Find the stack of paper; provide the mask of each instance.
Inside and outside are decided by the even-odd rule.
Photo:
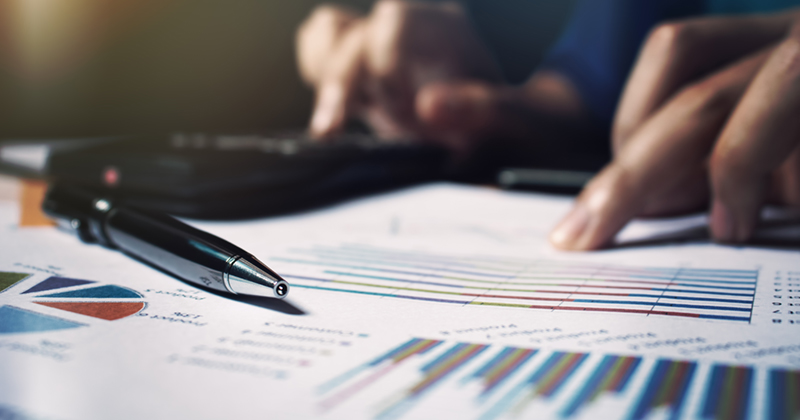
[[[0,201],[0,417],[63,419],[185,418],[464,419],[542,418],[582,419],[707,418],[795,418],[800,412],[800,253],[793,250],[718,246],[704,241],[625,247],[594,253],[564,253],[551,249],[544,238],[569,207],[570,200],[551,196],[508,193],[484,188],[432,184],[293,216],[245,222],[195,224],[257,255],[293,286],[285,302],[234,299],[201,291],[112,250],[85,244],[53,227],[18,228],[15,203]],[[632,225],[620,238],[631,242],[683,224]]]

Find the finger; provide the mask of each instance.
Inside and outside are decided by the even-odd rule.
[[[455,130],[459,129],[472,131],[484,128],[490,125],[501,117],[500,110],[518,102],[520,98],[514,89],[500,86],[496,86],[477,81],[462,81],[458,82],[444,82],[429,84],[419,91],[416,98],[416,110],[419,117],[428,124],[443,129]]]
[[[767,197],[767,203],[783,206],[787,206],[800,209],[800,146],[797,146],[780,168],[773,173],[770,185],[771,187]]]
[[[378,135],[391,136],[421,137],[426,135],[415,109],[417,95],[422,88],[431,83],[449,80],[482,79],[493,80],[494,61],[471,26],[461,6],[453,2],[437,3],[409,2],[393,0],[382,0],[377,2],[370,16],[366,41],[365,68],[370,77],[365,92],[370,104],[362,109],[364,118]]]
[[[310,125],[312,137],[325,138],[337,133],[342,130],[348,118],[353,112],[354,101],[358,90],[358,84],[363,74],[364,33],[365,25],[362,20],[351,25],[341,42],[334,51],[327,69],[324,73],[317,89],[317,97]]]
[[[647,213],[659,213],[659,206],[670,193],[679,192],[675,202],[686,200],[698,192],[692,185],[703,166],[715,139],[731,111],[770,52],[764,51],[737,63],[684,90],[669,102],[642,126],[631,141],[614,160],[579,196],[575,209],[552,233],[550,239],[555,246],[565,249],[580,250],[596,249],[609,243],[617,232],[632,218]],[[676,208],[668,207],[660,210],[674,212]],[[696,203],[686,202],[687,208]]]
[[[425,21],[424,16],[439,9],[440,5],[393,0],[381,0],[375,3],[366,25],[364,47],[365,51],[364,58],[366,72],[369,76],[364,85],[366,104],[360,111],[360,117],[367,122],[377,136],[385,139],[412,138],[418,137],[415,117],[413,111],[413,102],[416,88],[411,67],[424,47],[417,45],[406,45],[419,32],[424,30],[431,24]]]
[[[462,150],[471,146],[470,141],[486,133],[490,133],[501,136],[505,133],[518,132],[530,123],[531,111],[521,90],[512,87],[495,85],[478,81],[432,83],[426,86],[417,93],[415,104],[417,117],[425,127],[427,132],[453,149]]]
[[[614,123],[613,140],[615,152],[620,150],[640,126],[682,87],[711,71],[778,40],[785,35],[790,27],[792,14],[763,16],[703,18],[661,25],[652,32],[645,44],[624,90]]]
[[[330,59],[330,54],[338,44],[349,26],[358,20],[359,16],[356,12],[345,7],[324,4],[316,7],[309,16],[298,28],[296,36],[296,46],[298,66],[301,76],[305,82],[312,86],[316,86],[320,81],[324,70]]]
[[[775,49],[748,89],[721,135],[710,162],[714,200],[712,205],[711,228],[714,238],[724,242],[742,242],[750,237],[754,228],[760,207],[764,201],[769,178],[772,172],[784,162],[800,142],[800,31],[795,31]]]

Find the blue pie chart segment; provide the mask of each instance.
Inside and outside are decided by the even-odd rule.
[[[37,296],[43,298],[96,298],[113,299],[120,298],[124,299],[129,298],[142,298],[142,295],[130,289],[114,285],[104,285],[95,287],[87,288],[71,291],[43,295]]]
[[[30,332],[48,331],[68,329],[80,327],[84,325],[79,323],[22,309],[9,305],[0,306],[0,334]]]

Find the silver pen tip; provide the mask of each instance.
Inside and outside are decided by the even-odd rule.
[[[276,295],[280,296],[281,297],[285,296],[288,292],[288,284],[284,282],[280,282],[282,283],[277,284],[274,290],[275,290]]]
[[[230,265],[225,277],[226,282],[226,286],[232,293],[256,296],[272,297],[282,299],[287,296],[290,288],[288,283],[275,273],[267,268],[263,263],[257,265],[258,260],[250,261],[243,258],[238,258]]]

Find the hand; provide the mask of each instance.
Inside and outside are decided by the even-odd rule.
[[[341,132],[349,119],[360,119],[367,123],[379,137],[423,139],[440,143],[461,154],[467,154],[481,140],[493,135],[525,137],[532,123],[531,113],[544,108],[567,113],[580,109],[578,97],[564,79],[554,75],[539,75],[526,85],[515,87],[502,84],[498,66],[472,27],[465,13],[457,3],[429,4],[395,0],[380,0],[368,16],[360,16],[353,11],[332,6],[321,6],[300,26],[297,39],[298,58],[301,75],[316,91],[316,102],[310,125],[311,134],[324,140]],[[545,106],[543,96],[548,98]]]
[[[767,202],[800,208],[800,30],[800,13],[792,11],[777,15],[702,19],[666,24],[654,30],[645,45],[625,89],[615,120],[612,136],[615,158],[581,193],[572,211],[551,234],[550,239],[556,247],[572,250],[590,250],[608,245],[620,229],[634,217],[665,216],[703,209],[711,202],[711,235],[719,242],[744,242],[752,235],[761,207]]]

